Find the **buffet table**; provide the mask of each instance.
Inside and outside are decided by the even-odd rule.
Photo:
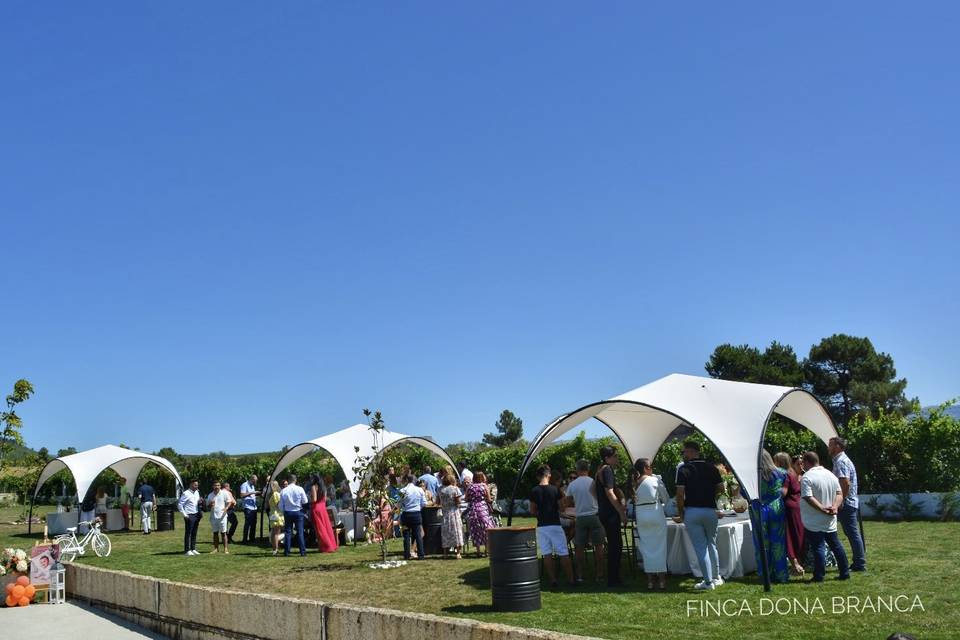
[[[748,513],[742,513],[732,517],[722,517],[719,521],[717,535],[717,544],[721,576],[724,578],[739,577],[756,571],[756,559],[752,535],[752,528]],[[697,577],[702,577],[692,543],[683,524],[678,524],[668,518],[667,539],[667,563],[668,571],[673,574],[692,574]],[[640,565],[641,559],[638,553],[637,561]]]

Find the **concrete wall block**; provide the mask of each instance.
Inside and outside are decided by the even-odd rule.
[[[231,591],[164,581],[160,583],[159,614],[164,617],[171,618],[210,627],[220,628],[250,636],[270,640],[295,640],[321,637],[324,604],[312,601]]]
[[[328,605],[327,610],[327,640],[421,640],[426,637],[435,640],[584,640],[580,637],[545,631],[513,627],[505,625],[485,623],[470,620],[445,618],[426,614],[408,613],[374,608],[343,605]]]

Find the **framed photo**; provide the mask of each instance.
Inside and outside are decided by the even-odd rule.
[[[50,584],[50,572],[56,564],[59,554],[59,546],[52,545],[38,545],[32,548],[30,555],[30,579],[33,584]]]

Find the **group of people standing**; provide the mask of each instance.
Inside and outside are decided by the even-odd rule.
[[[846,442],[841,436],[829,439],[828,451],[832,459],[832,472],[821,465],[817,452],[809,451],[793,458],[782,452],[772,456],[767,450],[761,453],[761,470],[759,529],[754,536],[763,535],[763,548],[771,582],[788,582],[791,573],[802,577],[808,554],[812,555],[813,573],[812,582],[824,581],[828,547],[836,562],[839,580],[849,579],[851,572],[866,572],[865,546],[859,523],[858,479],[855,466],[846,453]],[[838,523],[850,545],[852,562],[848,558],[838,534]],[[762,562],[758,562],[758,568],[762,569]]]
[[[586,545],[592,545],[595,558],[595,577],[598,582],[605,578],[609,587],[622,587],[620,570],[623,547],[621,529],[627,518],[626,506],[621,492],[616,485],[614,470],[619,464],[619,456],[613,447],[606,446],[600,449],[600,464],[592,477],[588,460],[579,460],[576,464],[576,474],[563,490],[562,475],[554,473],[548,465],[542,465],[537,470],[538,483],[530,492],[530,512],[537,520],[537,543],[544,560],[544,567],[553,589],[558,586],[554,554],[558,559],[569,585],[574,585],[584,581]],[[569,555],[569,536],[563,525],[565,520],[570,522],[575,546],[576,568],[572,564]]]
[[[212,491],[204,497],[200,492],[198,482],[194,479],[178,500],[177,507],[184,520],[184,553],[189,556],[198,555],[196,541],[203,510],[209,511],[214,547],[212,553],[219,553],[222,544],[223,553],[229,554],[229,543],[233,542],[233,531],[237,525],[236,508],[243,508],[244,522],[241,544],[252,544],[256,542],[256,527],[259,508],[257,497],[262,497],[271,533],[270,538],[273,555],[278,555],[281,532],[284,542],[284,555],[289,557],[294,531],[296,531],[300,556],[306,555],[304,524],[305,517],[311,519],[319,550],[323,552],[336,551],[338,544],[327,510],[328,493],[324,481],[317,475],[312,476],[310,486],[310,496],[297,482],[297,477],[292,474],[281,484],[268,478],[263,490],[258,488],[258,476],[252,475],[240,487],[240,503],[236,500],[229,483],[214,482]]]
[[[391,469],[386,478],[387,494],[372,517],[371,525],[368,529],[368,543],[393,536],[395,529],[400,528],[404,541],[404,557],[411,560],[415,548],[418,560],[425,557],[422,509],[429,507],[439,507],[442,520],[440,543],[444,557],[452,554],[459,560],[467,543],[472,543],[479,558],[487,550],[487,530],[498,525],[498,509],[496,505],[497,488],[482,471],[473,472],[461,463],[458,472],[448,465],[435,472],[427,465],[419,475],[407,467],[399,476]]]
[[[804,576],[804,564],[813,564],[813,583],[824,580],[827,546],[836,560],[840,579],[848,579],[850,571],[866,571],[865,547],[859,526],[856,468],[845,452],[846,442],[837,436],[829,441],[828,449],[833,460],[832,472],[821,466],[816,452],[806,452],[793,458],[784,452],[773,456],[764,450],[761,457],[760,510],[754,513],[754,536],[759,568],[762,574],[761,547],[772,582],[787,582],[790,572]],[[608,587],[621,586],[622,527],[627,521],[627,499],[616,486],[613,473],[620,460],[614,447],[602,447],[598,469],[591,475],[589,461],[579,459],[567,485],[546,464],[537,469],[538,483],[530,493],[530,510],[537,520],[537,540],[551,587],[557,587],[556,556],[571,586],[584,581],[587,544],[594,550],[596,580],[602,581],[604,568]],[[711,591],[723,585],[717,543],[719,516],[716,499],[727,490],[718,466],[704,459],[697,441],[686,441],[683,446],[683,461],[676,470],[675,522],[683,523],[695,554],[701,577],[694,589]],[[634,463],[632,504],[637,535],[637,548],[642,558],[648,589],[665,589],[667,572],[667,506],[670,499],[664,479],[653,473],[651,459],[641,458]],[[850,564],[837,533],[838,520],[849,542],[854,557]],[[576,564],[570,562],[569,543],[573,542]]]

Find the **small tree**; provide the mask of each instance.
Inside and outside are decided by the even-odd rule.
[[[34,390],[30,382],[24,379],[15,381],[13,392],[6,396],[7,411],[0,412],[0,424],[4,427],[0,435],[0,470],[4,467],[5,461],[15,446],[23,446],[24,441],[21,433],[22,421],[14,409],[16,405],[25,401],[33,394]]]
[[[517,442],[522,438],[523,432],[523,425],[522,420],[509,410],[505,409],[501,413],[499,418],[495,425],[498,433],[485,433],[483,436],[483,442],[494,447],[503,447],[508,446]]]
[[[354,480],[358,485],[358,505],[363,504],[367,510],[379,516],[383,503],[395,506],[396,502],[390,498],[387,476],[389,463],[385,456],[381,455],[383,448],[383,433],[385,426],[381,412],[364,409],[363,413],[367,420],[373,439],[373,447],[368,455],[361,454],[360,447],[354,446],[356,457],[352,469]],[[382,560],[387,561],[387,536],[385,531],[381,531],[379,542]]]

